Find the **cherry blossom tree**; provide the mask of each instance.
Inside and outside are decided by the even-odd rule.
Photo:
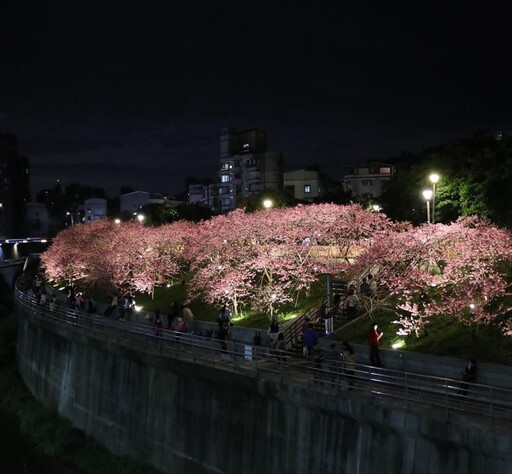
[[[169,282],[183,272],[186,261],[184,257],[185,242],[187,237],[192,231],[193,223],[179,222],[156,228],[145,227],[136,222],[116,224],[108,220],[100,220],[89,224],[78,224],[60,233],[49,248],[41,257],[43,265],[49,278],[67,283],[82,284],[90,287],[101,286],[120,290],[153,293],[156,286]]]
[[[237,311],[243,299],[251,301],[253,307],[266,311],[271,316],[277,308],[295,300],[302,291],[307,291],[312,283],[317,280],[320,273],[342,271],[348,267],[352,258],[370,243],[371,238],[381,232],[389,232],[394,226],[384,215],[364,211],[359,205],[345,206],[323,204],[261,211],[249,214],[241,210],[201,223],[189,249],[192,277],[191,282],[193,294],[213,302],[231,301]],[[236,281],[231,277],[237,275]]]
[[[495,321],[506,310],[500,301],[510,293],[506,263],[512,260],[512,239],[509,231],[473,217],[460,219],[449,225],[424,225],[375,240],[365,253],[359,257],[354,265],[354,273],[371,266],[376,267],[379,286],[377,293],[368,299],[375,308],[385,308],[396,312],[398,318],[395,322],[401,326],[398,334],[418,333],[433,315],[453,316],[465,324],[487,324]],[[502,323],[505,331],[509,330],[506,323]]]

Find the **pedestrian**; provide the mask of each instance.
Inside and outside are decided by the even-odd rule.
[[[304,334],[308,328],[309,327],[310,319],[307,315],[302,323],[301,332],[302,332],[303,350],[303,355],[307,355],[307,349],[305,344],[304,343]]]
[[[278,354],[278,358],[280,362],[285,362],[286,360],[285,353],[286,355],[286,346],[284,334],[283,332],[279,332],[277,338],[277,347],[276,347]]]
[[[462,376],[462,382],[458,391],[458,394],[464,397],[467,395],[468,387],[468,383],[472,383],[476,380],[477,368],[476,360],[473,358],[471,358],[465,367],[461,374]]]
[[[178,317],[182,314],[181,305],[178,301],[174,301],[171,305],[171,310],[168,319],[168,327],[166,328],[171,329],[172,327],[172,323],[174,319]]]
[[[369,291],[369,296],[375,296],[377,292],[377,284],[372,274],[368,274],[367,281],[368,281]]]
[[[159,311],[155,309],[154,315],[155,313],[153,326],[154,330],[154,335],[158,337],[161,337],[163,332],[163,325],[161,320]]]
[[[304,346],[303,353],[311,357],[314,346],[318,344],[318,337],[315,329],[311,321],[308,326],[303,335],[303,348]]]
[[[227,348],[228,332],[225,325],[219,323],[219,326],[217,332],[217,338],[220,342],[221,349],[222,353],[227,352]]]
[[[333,381],[333,386],[338,387],[340,383],[340,378],[343,372],[342,368],[343,368],[342,364],[344,357],[343,353],[338,350],[336,344],[332,343],[328,351],[326,352],[324,357],[327,363],[329,374]]]
[[[359,303],[358,298],[356,293],[356,289],[354,285],[350,285],[349,289],[349,293],[344,303],[345,305],[344,309],[348,319],[350,319],[356,315],[358,308]]]
[[[373,322],[368,333],[368,343],[370,347],[370,365],[377,367],[382,367],[380,356],[379,347],[380,341],[383,335],[383,332],[379,332],[377,323]]]
[[[363,277],[362,281],[360,285],[360,293],[365,296],[370,296],[370,286],[368,282],[366,277]]]
[[[227,323],[231,323],[231,312],[227,304],[224,304],[219,311],[218,316],[218,322],[223,324]]]
[[[219,331],[225,336],[225,340],[229,339],[230,329],[232,325],[231,320],[231,313],[227,305],[225,303],[219,311],[217,320],[218,326]]]
[[[110,317],[114,312],[118,304],[118,299],[117,294],[114,294],[112,297],[110,302],[104,313],[104,314],[106,317]]]
[[[96,312],[96,306],[94,301],[93,298],[90,297],[88,300],[87,313],[92,314]]]
[[[182,316],[184,320],[187,330],[188,333],[194,333],[194,316],[189,306],[190,301],[186,300],[183,304],[182,309]]]
[[[342,346],[344,353],[344,371],[346,375],[348,384],[349,386],[349,390],[353,390],[355,385],[355,377],[354,377],[356,366],[356,359],[353,348],[348,342],[343,342]]]
[[[270,346],[271,350],[275,350],[277,348],[278,336],[280,331],[280,327],[277,318],[277,316],[273,316],[272,320],[267,330],[267,334],[269,338],[270,342]]]

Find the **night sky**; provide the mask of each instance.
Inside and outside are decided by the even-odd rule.
[[[215,177],[219,154],[219,132],[222,127],[265,128],[271,151],[283,151],[286,170],[314,164],[334,178],[342,178],[342,166],[372,158],[383,160],[404,151],[416,151],[482,130],[512,130],[512,75],[510,42],[511,7],[449,8],[436,9],[430,2],[423,9],[414,3],[405,9],[391,9],[388,2],[377,2],[381,7],[344,6],[342,2],[315,2],[315,6],[302,6],[297,2],[192,1],[184,2],[118,2],[72,1],[58,7],[8,0],[0,13],[0,128],[19,136],[21,152],[30,157],[33,191],[52,186],[58,178],[63,185],[75,182],[105,187],[112,196],[124,185],[143,190],[172,193],[183,192],[185,176]]]

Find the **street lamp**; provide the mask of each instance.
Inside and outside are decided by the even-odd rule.
[[[145,216],[142,214],[137,214],[137,218],[140,223],[141,223],[145,220]]]
[[[427,209],[427,223],[431,224],[430,223],[431,221],[430,218],[430,199],[432,198],[433,194],[432,190],[428,189],[427,189],[422,192],[423,196],[426,201]]]
[[[270,199],[265,199],[263,202],[263,204],[264,208],[268,209],[272,207],[273,205],[273,201]]]
[[[432,223],[435,223],[435,205],[436,185],[440,179],[439,175],[435,173],[432,173],[429,177],[433,187],[432,192]]]

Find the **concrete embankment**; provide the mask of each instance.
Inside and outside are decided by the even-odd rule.
[[[441,410],[407,407],[403,403],[372,398],[366,393],[352,392],[328,393],[320,387],[311,390],[281,381],[269,380],[241,370],[224,370],[220,362],[216,367],[192,363],[185,356],[178,359],[140,348],[126,340],[97,336],[29,314],[20,314],[18,361],[20,373],[33,394],[47,405],[56,408],[76,426],[91,435],[114,453],[125,454],[151,464],[165,472],[180,473],[335,473],[365,474],[430,473],[512,473],[512,437],[509,425],[492,427],[484,421],[461,416],[447,419]]]

